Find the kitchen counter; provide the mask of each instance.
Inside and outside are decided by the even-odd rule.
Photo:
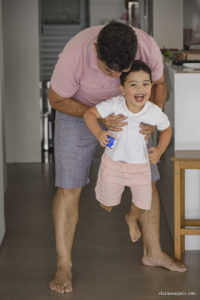
[[[195,69],[186,67],[179,65],[175,65],[166,63],[165,66],[167,68],[172,69],[170,70],[176,73],[182,74],[193,73],[200,73],[200,69]]]

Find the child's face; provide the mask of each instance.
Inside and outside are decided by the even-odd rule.
[[[152,84],[150,78],[149,74],[142,70],[138,71],[137,71],[129,73],[124,83],[124,86],[121,85],[120,87],[122,94],[125,98],[128,109],[134,113],[136,113],[140,111],[144,106],[147,101],[148,101],[150,97]]]

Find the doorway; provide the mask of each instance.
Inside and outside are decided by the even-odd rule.
[[[41,123],[42,141],[41,145],[42,151],[42,162],[51,162],[55,159],[53,157],[54,147],[54,127],[55,111],[50,107],[48,99],[48,90],[50,83],[51,76],[52,74],[59,55],[68,41],[80,31],[89,26],[89,0],[39,0],[40,30],[40,105]]]

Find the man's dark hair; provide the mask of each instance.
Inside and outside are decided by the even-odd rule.
[[[134,72],[140,71],[142,70],[147,73],[148,73],[150,77],[150,81],[152,82],[152,79],[151,70],[148,65],[143,62],[139,60],[134,60],[134,61],[129,71],[127,72],[123,72],[120,77],[120,81],[122,86],[123,86],[129,73]]]
[[[137,49],[137,38],[135,33],[133,29],[129,26],[119,22],[113,21],[108,24],[102,28],[97,38],[97,56],[101,61],[105,63],[108,68],[117,72],[120,72],[130,67],[136,55]]]

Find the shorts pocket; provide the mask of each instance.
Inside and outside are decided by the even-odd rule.
[[[151,182],[151,172],[150,165],[148,162],[147,164],[138,166],[137,169],[137,178],[136,183],[137,181],[136,185],[137,184],[141,185],[140,184],[144,185],[152,183]]]

